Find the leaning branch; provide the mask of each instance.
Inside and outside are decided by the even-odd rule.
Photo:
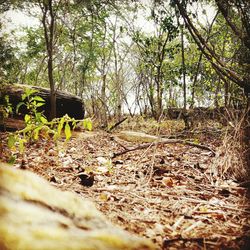
[[[122,120],[120,120],[110,127],[107,131],[109,133],[122,123],[126,120],[127,120],[128,117],[123,118]]]
[[[230,69],[225,65],[223,61],[221,61],[217,54],[213,51],[205,40],[201,35],[194,25],[192,21],[190,19],[186,11],[178,0],[174,0],[180,12],[189,31],[199,48],[210,62],[217,73],[221,74],[228,78],[232,81],[239,85],[240,87],[245,88],[245,85],[243,81],[239,75],[235,72]]]

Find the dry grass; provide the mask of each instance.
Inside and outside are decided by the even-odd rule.
[[[231,178],[240,181],[246,180],[248,175],[246,167],[244,161],[244,150],[242,144],[243,119],[244,115],[239,118],[230,114],[230,121],[228,121],[229,126],[225,128],[224,137],[221,145],[217,150],[217,156],[216,156],[211,169],[211,173],[216,177],[223,178],[221,179],[226,179]]]
[[[159,122],[152,118],[144,118],[140,116],[138,116],[131,118],[132,117],[129,118],[123,123],[119,126],[118,130],[129,130],[133,131],[142,132],[155,135],[163,134],[167,135],[180,132],[181,131],[185,128],[185,124],[184,124],[183,120],[169,120],[163,119]]]

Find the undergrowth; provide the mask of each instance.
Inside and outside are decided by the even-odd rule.
[[[211,169],[214,177],[219,177],[223,179],[232,178],[238,181],[246,180],[248,173],[244,161],[244,150],[242,144],[243,120],[243,114],[241,118],[235,118],[228,122],[228,126],[225,130],[224,137],[221,145],[217,150],[217,154],[214,160],[213,165]]]

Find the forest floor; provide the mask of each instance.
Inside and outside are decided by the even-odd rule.
[[[159,127],[155,122],[143,122],[138,120],[125,122],[113,133],[97,130],[90,132],[82,131],[74,132],[70,141],[66,143],[62,140],[55,144],[53,140],[42,139],[33,144],[27,145],[24,154],[16,153],[15,167],[28,169],[44,177],[55,186],[63,190],[68,190],[76,193],[95,202],[96,206],[113,222],[126,230],[151,239],[161,249],[250,249],[250,212],[249,195],[246,188],[240,186],[234,178],[227,177],[218,169],[218,162],[223,163],[223,154],[221,147],[224,134],[220,128],[215,126],[207,126],[191,132],[183,132],[179,121],[165,123]],[[144,145],[140,142],[131,142],[118,138],[119,130],[127,130],[144,132],[173,138],[173,135],[207,146],[215,150],[216,156],[210,151],[179,143],[158,144],[124,153],[126,149],[140,145]],[[7,148],[2,150],[2,160],[8,161],[9,153]],[[8,133],[0,133],[0,138],[3,143],[7,139]],[[124,152],[120,156],[114,157],[114,154]]]

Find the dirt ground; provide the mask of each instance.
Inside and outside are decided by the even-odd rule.
[[[116,136],[119,131],[109,133],[99,130],[95,130],[91,132],[81,131],[74,132],[71,140],[65,144],[63,139],[56,144],[52,140],[42,139],[27,146],[23,154],[16,152],[16,161],[14,166],[19,168],[28,169],[42,176],[60,189],[72,191],[95,202],[96,206],[113,222],[126,230],[150,239],[161,249],[250,249],[250,216],[249,195],[246,188],[242,187],[232,178],[226,178],[220,175],[216,169],[214,162],[215,157],[220,157],[207,150],[179,143],[155,145],[125,153],[114,158],[114,154],[122,152],[129,148],[143,144],[139,142],[130,142],[120,139]],[[212,128],[191,134],[182,134],[185,138],[207,146],[217,151],[222,142],[223,136],[221,130]],[[134,124],[126,124],[126,127],[118,128],[147,132],[166,136],[181,134],[181,130],[176,129],[172,130],[168,127],[158,130]],[[1,153],[3,161],[7,161],[10,153],[4,146],[8,133],[0,133],[3,148]]]

